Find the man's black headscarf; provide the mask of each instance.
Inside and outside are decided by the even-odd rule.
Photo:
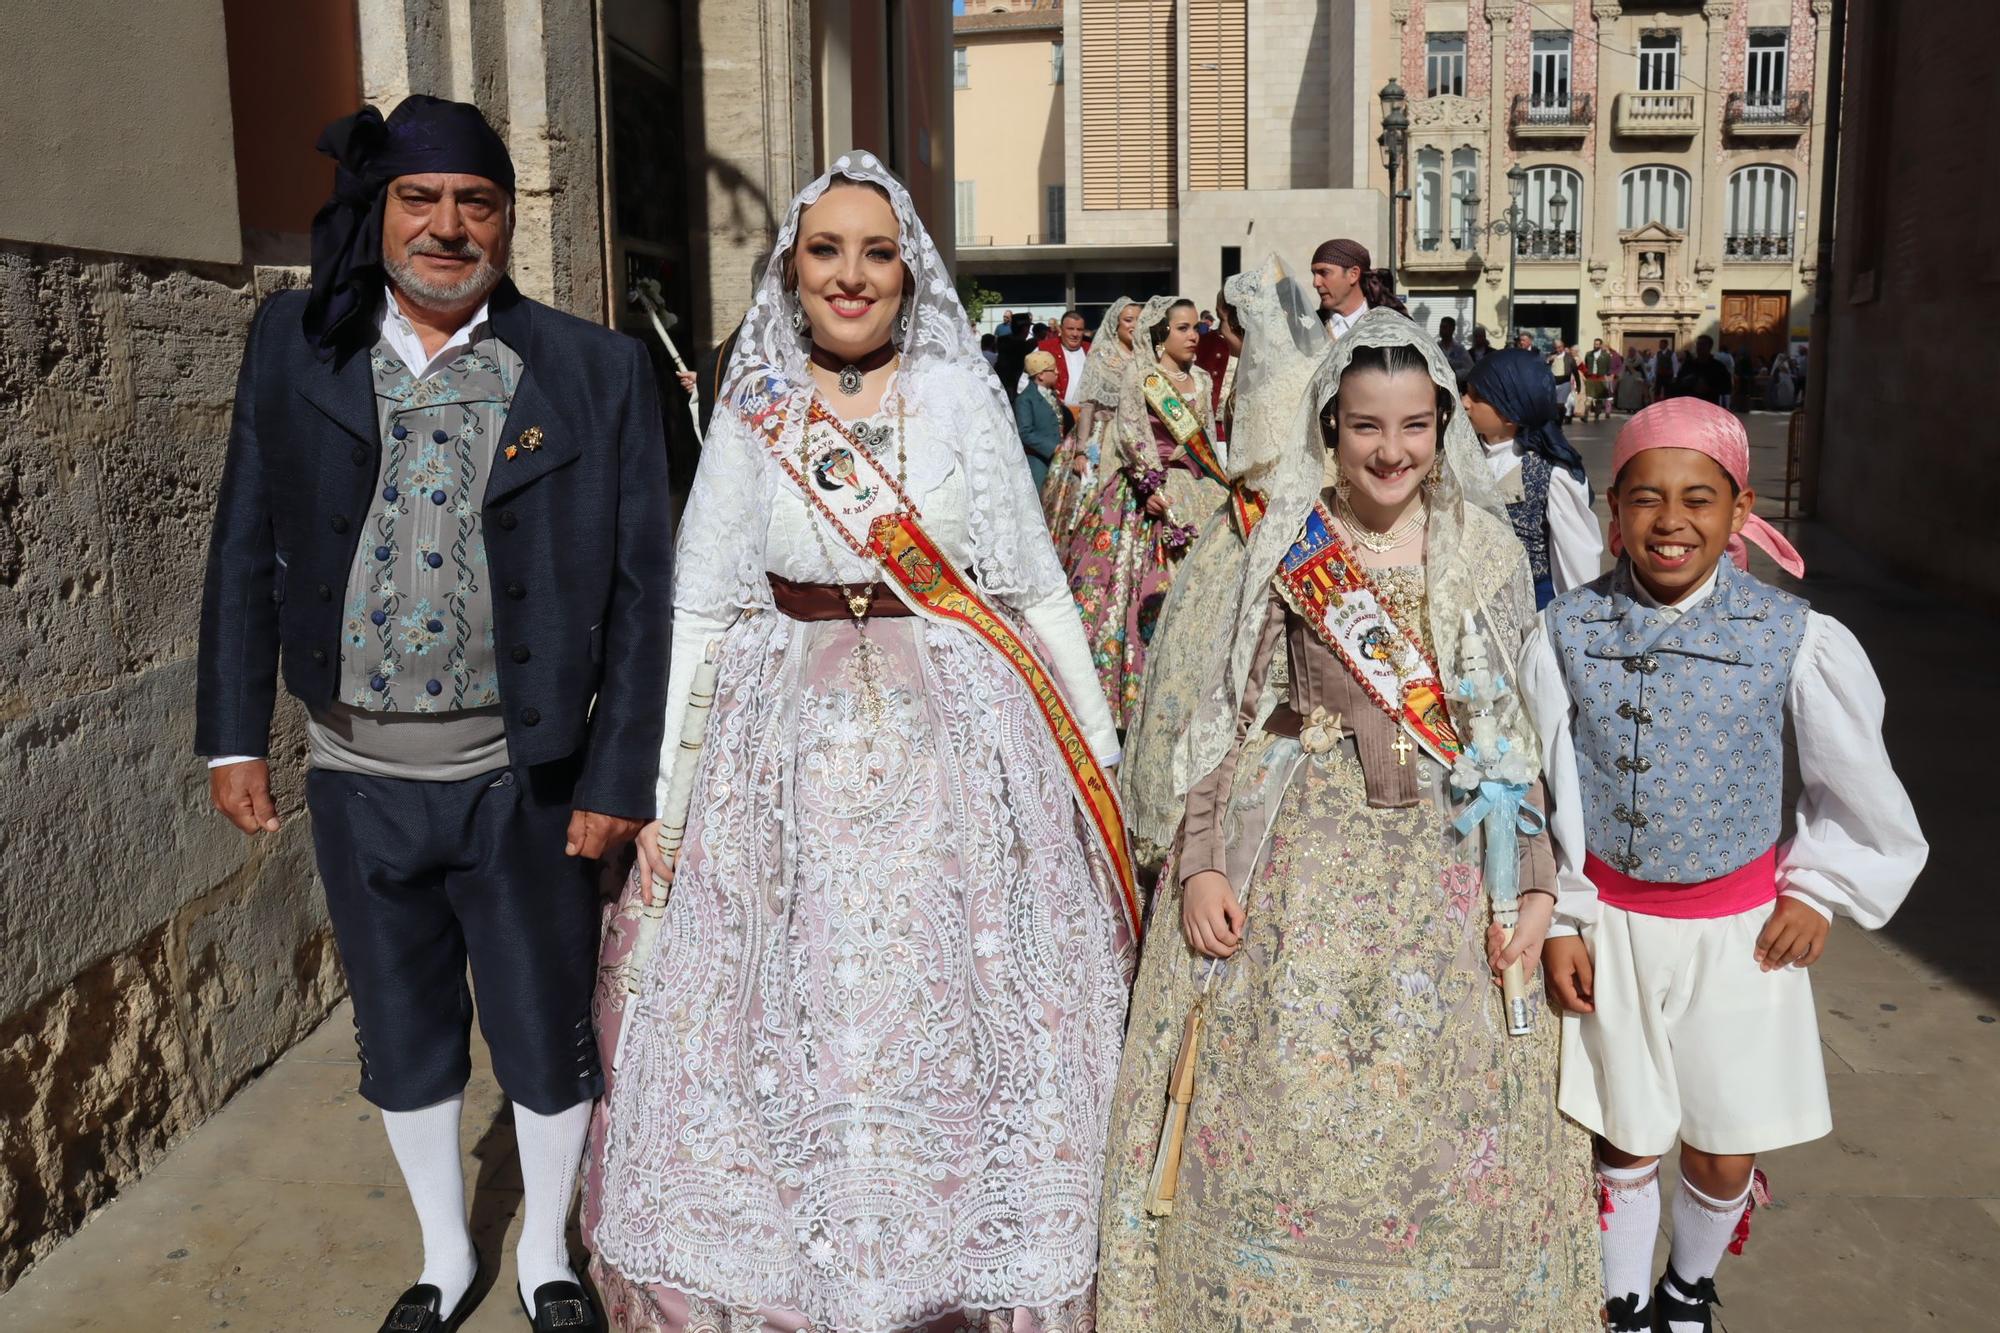
[[[312,227],[311,292],[303,319],[308,338],[327,350],[352,333],[355,319],[370,316],[386,281],[381,250],[384,204],[388,183],[404,175],[435,173],[466,174],[491,179],[511,196],[515,188],[514,168],[505,144],[474,105],[415,94],[406,97],[386,120],[371,105],[326,127],[315,146],[336,161],[334,194],[316,215]]]

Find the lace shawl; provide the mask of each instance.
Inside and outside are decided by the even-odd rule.
[[[764,546],[776,486],[792,484],[769,457],[759,421],[779,420],[779,450],[796,452],[815,387],[809,372],[809,338],[792,329],[784,263],[795,242],[800,216],[838,178],[870,183],[887,192],[899,224],[909,324],[901,340],[902,361],[882,402],[885,415],[904,414],[909,479],[918,492],[956,465],[965,477],[973,575],[985,591],[1018,609],[1066,588],[1004,394],[987,364],[943,263],[903,184],[870,154],[845,154],[792,201],[736,344],[682,524],[676,561],[675,609],[728,620],[738,611],[771,607]],[[837,547],[825,576],[849,582],[873,578],[870,564]]]
[[[1434,383],[1456,397],[1456,377],[1439,347],[1417,324],[1391,309],[1367,311],[1342,339],[1324,352],[1302,399],[1293,404],[1293,424],[1280,459],[1269,469],[1268,514],[1252,535],[1236,600],[1230,649],[1190,733],[1196,775],[1205,775],[1222,762],[1234,740],[1238,714],[1275,573],[1323,488],[1327,466],[1319,421],[1335,398],[1341,378],[1359,347],[1407,345],[1422,352]],[[1446,427],[1440,462],[1441,482],[1432,499],[1425,557],[1429,628],[1448,695],[1456,682],[1458,645],[1465,611],[1473,610],[1501,660],[1511,663],[1535,624],[1535,599],[1524,553],[1512,529],[1466,414],[1457,410]],[[1503,706],[1502,730],[1535,747],[1535,736],[1514,699]],[[1249,412],[1260,415],[1283,410],[1283,399],[1273,403],[1251,403]]]
[[[1123,311],[1135,303],[1128,297],[1120,297],[1114,301],[1101,321],[1091,345],[1078,388],[1078,402],[1091,402],[1102,408],[1115,408],[1119,400],[1125,366],[1135,353],[1123,345],[1118,336],[1118,321]]]

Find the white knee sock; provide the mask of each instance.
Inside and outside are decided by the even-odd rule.
[[[592,1103],[584,1101],[553,1115],[540,1115],[515,1102],[513,1108],[524,1189],[522,1228],[516,1251],[518,1281],[523,1300],[532,1308],[534,1290],[547,1282],[578,1280],[570,1264],[566,1235],[567,1218],[588,1129]]]
[[[472,1283],[478,1266],[467,1222],[459,1131],[463,1097],[459,1095],[412,1112],[381,1112],[384,1125],[419,1221],[425,1261],[418,1281],[436,1286],[441,1294],[441,1314],[449,1317]]]
[[[1669,1261],[1674,1275],[1688,1283],[1713,1278],[1751,1196],[1749,1186],[1734,1201],[1716,1200],[1681,1179],[1673,1205],[1673,1226]],[[1700,1329],[1697,1323],[1682,1321],[1668,1324],[1675,1333]],[[1669,1280],[1671,1290],[1681,1299],[1693,1300],[1694,1294]]]
[[[1601,1234],[1604,1289],[1607,1301],[1637,1295],[1636,1309],[1643,1309],[1651,1299],[1653,1255],[1657,1238],[1660,1210],[1658,1162],[1630,1168],[1613,1167],[1599,1160]]]

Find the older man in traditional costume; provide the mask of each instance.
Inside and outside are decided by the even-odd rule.
[[[468,962],[495,1074],[512,1103],[525,1198],[516,1260],[521,1301],[536,1330],[603,1326],[571,1267],[564,1232],[591,1104],[603,1086],[589,1018],[599,919],[594,865],[653,817],[668,655],[670,559],[665,441],[652,373],[638,343],[523,297],[505,277],[514,216],[514,171],[504,144],[473,106],[412,95],[385,121],[372,106],[329,127],[318,146],[337,161],[334,196],[314,220],[312,290],[275,295],[255,315],[241,372],[203,595],[196,749],[210,759],[213,804],[249,835],[277,831],[265,759],[278,670],[309,712],[307,798],[331,920],[353,997],[363,1096],[378,1106],[420,1222],[424,1265],[381,1326],[406,1333],[457,1329],[469,1314],[481,1262],[467,1230],[459,1126],[473,1009]]]

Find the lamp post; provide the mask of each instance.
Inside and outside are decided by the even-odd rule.
[[[1388,247],[1388,266],[1393,280],[1396,269],[1399,231],[1398,202],[1405,197],[1399,186],[1399,176],[1407,156],[1409,120],[1407,110],[1407,97],[1398,80],[1392,77],[1377,95],[1382,107],[1382,133],[1378,138],[1388,175],[1391,210]]]
[[[1477,222],[1477,207],[1481,199],[1476,191],[1465,197],[1469,232],[1506,237],[1508,246],[1507,327],[1510,332],[1505,340],[1510,346],[1518,330],[1516,315],[1516,259],[1522,242],[1532,245],[1546,238],[1554,247],[1562,244],[1562,223],[1570,200],[1560,190],[1546,201],[1550,222],[1546,225],[1527,220],[1525,205],[1527,173],[1518,163],[1506,173],[1509,203],[1503,215],[1484,225]]]

